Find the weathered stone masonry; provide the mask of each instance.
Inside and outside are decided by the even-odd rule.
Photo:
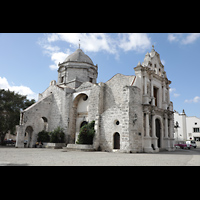
[[[63,63],[59,63],[58,76],[58,81],[53,80],[48,88],[43,93],[39,94],[38,102],[28,108],[21,113],[20,123],[17,129],[17,138],[16,147],[24,147],[24,140],[28,140],[27,147],[33,147],[36,141],[38,132],[44,130],[51,131],[59,126],[63,128],[65,133],[65,140],[66,144],[75,144],[81,127],[85,123],[95,120],[95,135],[93,141],[93,148],[97,150],[108,151],[133,152],[156,152],[161,149],[174,150],[173,125],[173,104],[170,100],[169,91],[169,84],[172,82],[168,80],[159,56],[153,47],[151,52],[146,54],[143,64],[139,63],[134,69],[135,75],[126,76],[118,73],[105,83],[96,83],[98,72],[98,66],[79,48],[72,54],[65,59]]]

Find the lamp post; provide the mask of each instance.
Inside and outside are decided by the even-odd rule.
[[[178,141],[178,128],[180,128],[178,121],[176,121],[176,125],[175,123],[174,128],[176,128],[177,132],[177,143]]]

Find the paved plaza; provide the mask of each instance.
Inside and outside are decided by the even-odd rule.
[[[0,147],[0,166],[189,166],[193,165],[196,166],[200,166],[200,145],[197,149],[187,150],[183,149],[179,149],[174,152],[169,152],[165,151],[157,153],[136,153],[132,154],[122,153],[98,152],[79,152],[77,151],[65,152],[61,149],[32,148],[24,148],[4,147]]]

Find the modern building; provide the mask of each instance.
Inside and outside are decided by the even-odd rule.
[[[175,131],[174,137],[176,141],[192,140],[199,141],[200,141],[200,118],[194,117],[196,116],[191,116],[191,117],[186,115],[184,109],[182,113],[178,113],[176,110],[174,113],[174,120],[175,124],[174,133]],[[178,127],[176,125],[177,123]]]

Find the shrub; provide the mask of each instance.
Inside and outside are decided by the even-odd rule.
[[[55,129],[53,130],[55,131],[50,132],[50,142],[55,143],[64,143],[64,137],[65,135],[62,128],[58,127]]]
[[[95,132],[94,128],[95,122],[96,121],[93,121],[88,124],[85,124],[82,128],[81,126],[80,132],[78,136],[78,139],[76,143],[79,144],[91,144],[93,143],[93,139]]]
[[[49,142],[50,141],[50,137],[49,132],[48,132],[44,130],[40,132],[39,132],[37,136],[37,142]]]

